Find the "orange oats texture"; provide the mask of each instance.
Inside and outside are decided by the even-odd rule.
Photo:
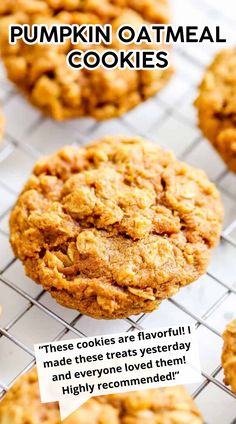
[[[198,110],[199,120],[199,126],[205,135],[222,158],[230,170],[236,173],[236,48],[224,50],[217,54],[213,62],[206,71],[199,90],[199,95],[195,103]]]
[[[65,424],[203,424],[203,420],[199,411],[184,387],[180,386],[165,388],[96,397],[91,399],[65,420]],[[46,404],[40,404],[38,381],[36,371],[35,369],[18,380],[13,387],[0,404],[0,424],[61,424],[58,405],[56,403]]]
[[[66,147],[57,153],[41,160],[36,165],[12,212],[10,221],[12,246],[17,257],[23,262],[28,275],[52,294],[59,303],[96,318],[115,319],[154,310],[162,300],[174,295],[180,288],[198,279],[206,270],[212,249],[219,239],[223,213],[218,191],[208,180],[204,172],[193,168],[178,160],[170,153],[149,142],[136,138],[108,137],[86,148]]]
[[[229,323],[223,335],[224,343],[222,355],[222,365],[224,370],[225,380],[225,384],[230,385],[234,393],[236,393],[236,319]]]
[[[8,76],[36,107],[40,108],[44,113],[58,120],[83,116],[92,116],[98,119],[105,119],[121,115],[156,93],[165,85],[172,73],[172,69],[139,71],[131,70],[109,70],[99,69],[91,71],[85,69],[77,71],[70,69],[66,62],[66,56],[72,48],[69,42],[61,46],[49,45],[29,45],[19,42],[11,47],[8,42],[8,30],[9,24],[67,24],[112,24],[115,33],[119,26],[125,24],[131,24],[137,27],[146,23],[165,24],[169,22],[170,16],[168,0],[23,0],[5,0],[0,2],[1,53],[5,64]],[[114,42],[109,46],[95,46],[96,50],[103,51],[109,49],[142,48],[142,46],[120,46],[114,36]],[[154,49],[152,45],[144,45],[145,49]],[[88,47],[80,45],[72,47],[84,49]]]

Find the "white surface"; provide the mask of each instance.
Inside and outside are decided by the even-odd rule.
[[[48,294],[42,293],[41,287],[32,282],[25,276],[22,265],[17,261],[13,261],[13,255],[8,244],[8,217],[10,209],[29,174],[36,157],[60,148],[63,144],[76,143],[84,144],[103,135],[114,134],[139,134],[151,139],[168,148],[172,148],[176,154],[195,166],[201,166],[218,185],[221,190],[226,212],[225,229],[236,220],[236,176],[226,172],[224,165],[212,148],[202,137],[195,124],[195,113],[192,103],[205,66],[221,46],[193,46],[179,46],[174,50],[173,59],[176,72],[169,85],[158,95],[120,119],[100,123],[88,118],[62,123],[57,123],[44,118],[21,97],[6,80],[0,65],[0,92],[7,118],[7,132],[0,151],[0,276],[5,282],[0,281],[0,302],[3,306],[3,312],[0,318],[0,327],[7,330],[10,335],[25,345],[26,352],[5,336],[0,337],[0,396],[3,387],[10,384],[23,369],[32,362],[33,358],[27,350],[32,348],[32,343],[61,338],[68,339],[79,336],[72,331],[66,330],[62,322],[48,315],[44,307],[50,310],[67,323],[71,323],[74,328],[89,336],[112,333],[131,330],[136,322],[145,328],[196,322],[196,317],[203,317],[211,327],[221,333],[226,325],[236,314],[236,296],[219,283],[217,279],[236,290],[236,224],[229,231],[230,242],[223,239],[214,253],[209,270],[210,275],[204,276],[197,282],[179,292],[174,299],[177,304],[167,301],[163,302],[158,311],[147,316],[135,317],[129,320],[103,322],[79,315],[76,311],[71,311],[56,304]],[[235,0],[173,0],[175,22],[182,24],[206,24],[221,25],[226,34],[230,34],[229,44],[236,44],[235,18]],[[195,399],[204,414],[206,424],[231,424],[236,416],[236,400],[214,384],[210,383]],[[211,374],[220,364],[222,338],[203,325],[199,326],[198,335],[202,368],[205,373]],[[42,304],[42,308],[30,304],[28,299],[15,291],[11,284]],[[215,377],[222,383],[222,372]],[[189,391],[195,391],[197,387],[190,386]]]

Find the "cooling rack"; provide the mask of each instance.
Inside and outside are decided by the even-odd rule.
[[[3,68],[0,69],[0,91],[7,122],[5,138],[0,150],[0,301],[3,309],[0,319],[0,398],[4,396],[16,379],[35,365],[33,344],[48,341],[127,331],[139,330],[183,323],[194,323],[196,327],[201,359],[203,381],[199,384],[188,387],[204,415],[207,424],[236,424],[236,396],[224,384],[220,358],[222,346],[222,333],[227,323],[236,316],[236,177],[227,171],[221,160],[202,136],[196,126],[196,116],[192,105],[204,68],[221,46],[210,45],[176,45],[173,54],[173,62],[176,69],[170,84],[158,95],[121,118],[99,123],[89,118],[63,123],[57,123],[43,117],[22,98],[6,80]],[[28,176],[36,159],[40,156],[54,151],[66,144],[76,144],[83,145],[102,136],[111,134],[140,135],[157,142],[164,147],[172,149],[178,157],[193,165],[203,168],[218,187],[221,192],[225,208],[225,224],[218,247],[214,252],[208,272],[195,283],[183,289],[171,299],[162,303],[159,309],[151,314],[108,322],[95,320],[57,305],[53,299],[38,286],[25,276],[22,266],[14,257],[8,242],[8,216],[17,196]],[[234,44],[236,40],[234,13],[235,7],[234,0],[228,0],[224,3],[214,0],[172,0],[174,19],[179,24],[220,25],[230,44]]]

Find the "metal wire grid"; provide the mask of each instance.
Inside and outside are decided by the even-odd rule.
[[[10,259],[0,273],[0,284],[5,285],[27,301],[26,306],[11,319],[4,327],[0,328],[0,338],[4,337],[28,354],[32,359],[28,364],[26,368],[22,369],[9,384],[5,384],[0,378],[0,399],[8,391],[10,387],[17,379],[21,375],[32,368],[35,364],[34,353],[25,343],[21,342],[20,337],[14,335],[11,331],[15,324],[19,322],[30,309],[34,306],[47,315],[48,319],[54,320],[64,328],[56,335],[55,340],[59,340],[65,337],[69,332],[75,336],[80,337],[86,337],[86,334],[75,327],[75,325],[79,327],[82,315],[78,313],[69,323],[42,303],[42,297],[45,291],[42,291],[35,297],[30,294],[20,287],[5,277],[5,272],[15,263],[16,259]],[[220,338],[221,334],[216,328],[207,321],[231,295],[236,296],[236,285],[231,285],[227,283],[222,279],[215,276],[212,272],[208,271],[207,275],[225,290],[222,293],[201,316],[197,314],[180,302],[175,299],[170,299],[167,301],[195,321],[197,327],[203,327]],[[7,133],[6,140],[0,152],[0,168],[15,149],[18,149],[33,160],[41,155],[41,151],[31,145],[24,143],[10,133]],[[225,393],[235,399],[236,395],[217,378],[223,369],[220,364],[210,373],[202,372],[204,380],[195,390],[193,395],[196,399],[206,388],[209,384],[213,384]],[[221,238],[221,243],[231,245],[236,255],[236,239],[232,235],[236,229],[236,218],[231,220],[223,232]],[[185,50],[178,48],[177,51],[179,58],[183,59],[185,63],[192,65],[194,60],[194,66],[203,72],[203,65],[195,56],[194,58]],[[179,120],[183,124],[189,125],[189,119],[179,115],[177,105],[165,105],[165,115],[162,119],[172,116]],[[128,325],[127,331],[133,331],[134,329],[143,330],[143,324],[146,318],[146,314],[142,314],[136,321],[133,317],[125,320]],[[92,123],[80,139],[87,140],[91,138],[96,138],[96,134],[100,132],[101,124]],[[179,156],[183,159],[187,158],[201,141],[201,136],[197,135],[194,140]],[[46,119],[39,117],[28,128],[25,135],[27,139],[32,137],[35,132]],[[134,133],[134,127],[132,121],[121,118],[115,122],[122,126],[125,132]],[[4,105],[6,105],[16,97],[15,90],[9,89],[4,99]],[[229,197],[236,207],[236,198],[225,185],[221,187],[222,192]],[[223,169],[214,181],[219,185],[228,175],[227,170]],[[16,195],[15,191],[0,179],[0,190],[1,187],[15,197]],[[7,208],[0,216],[0,222],[8,216],[10,208]],[[206,8],[207,12],[211,11],[207,2],[202,1]],[[163,107],[164,105],[161,99],[157,98],[158,106]],[[138,134],[147,136],[147,132],[139,129]],[[4,229],[0,228],[0,235],[4,233]],[[233,422],[223,424],[233,424],[236,422],[234,419]],[[189,86],[193,86],[192,80]],[[193,4],[197,2],[192,0]]]

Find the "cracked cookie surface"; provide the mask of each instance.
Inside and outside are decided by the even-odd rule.
[[[203,133],[209,140],[220,155],[230,170],[236,173],[236,70],[236,48],[226,49],[217,54],[213,62],[206,71],[206,72],[200,87],[199,95],[195,103],[198,110],[199,122],[199,126]]]
[[[236,393],[236,319],[229,323],[223,335],[224,343],[222,355],[222,364],[224,371],[225,378],[224,381],[226,385],[230,385],[234,393]]]
[[[218,192],[213,184],[209,182],[203,171],[197,170],[175,159],[173,155],[151,143],[138,138],[108,137],[86,148],[66,147],[57,153],[38,161],[31,176],[13,209],[10,220],[11,243],[16,255],[24,264],[27,274],[51,293],[59,303],[96,318],[120,318],[154,310],[162,300],[174,295],[180,288],[198,279],[206,271],[211,250],[217,243],[220,233],[222,218],[222,208]]]
[[[203,420],[198,409],[184,387],[180,386],[165,388],[104,396],[92,398],[65,420],[65,424],[156,424],[203,424]],[[0,424],[43,424],[61,424],[58,406],[56,403],[46,404],[41,404],[40,400],[37,374],[34,370],[19,379],[0,404]]]
[[[89,24],[112,24],[114,29],[124,24],[130,24],[136,27],[148,22],[160,24],[165,24],[169,22],[169,7],[168,0],[39,0],[5,0],[0,4],[1,46],[1,52],[7,70],[8,76],[36,107],[40,108],[44,113],[58,120],[83,116],[91,116],[97,119],[105,119],[121,115],[156,93],[165,85],[172,73],[172,69],[162,70],[145,70],[141,71],[129,70],[108,70],[100,69],[89,71],[85,69],[77,71],[70,69],[66,62],[66,55],[73,47],[69,44],[57,46],[53,45],[27,45],[20,41],[14,46],[8,44],[8,32],[9,24]],[[117,49],[121,48],[115,39],[109,48]],[[106,49],[105,45],[99,47],[100,51]],[[86,46],[73,46],[84,50]]]

